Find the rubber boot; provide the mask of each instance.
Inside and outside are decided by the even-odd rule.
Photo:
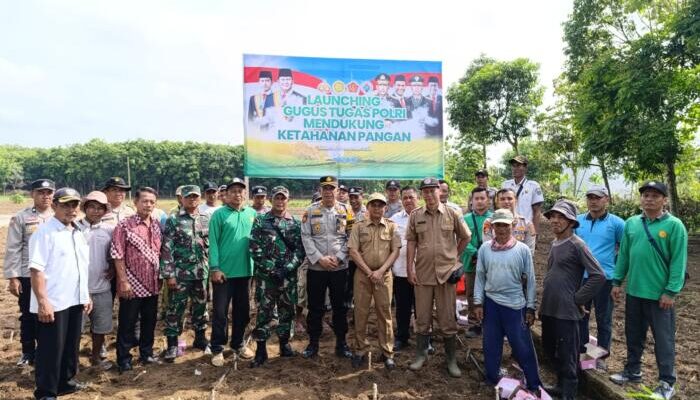
[[[448,372],[451,377],[457,378],[461,377],[461,372],[458,366],[456,358],[456,336],[452,336],[444,339],[447,365]]]
[[[205,330],[199,330],[195,332],[195,338],[193,343],[193,347],[203,351],[209,346],[209,342],[206,337]]]
[[[577,381],[569,379],[562,379],[561,384],[562,391],[561,395],[561,399],[566,400],[573,400],[576,398],[577,388]]]
[[[279,343],[280,357],[293,357],[297,355],[297,354],[292,348],[289,343],[288,344],[289,338],[287,337],[279,337]]]
[[[257,346],[255,356],[250,366],[252,368],[256,368],[262,366],[268,358],[266,346],[266,340],[256,341]]]
[[[416,350],[415,359],[413,363],[409,367],[412,371],[417,371],[421,369],[427,360],[427,352],[429,336],[425,335],[418,334],[416,338]]]
[[[164,361],[171,363],[176,359],[178,351],[178,336],[167,336],[167,348],[164,357]]]

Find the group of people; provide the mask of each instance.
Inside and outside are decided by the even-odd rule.
[[[167,363],[176,361],[188,303],[195,337],[192,347],[210,353],[213,366],[225,365],[224,349],[228,345],[240,359],[252,359],[250,367],[260,367],[268,360],[267,341],[275,332],[281,357],[297,356],[289,341],[305,316],[308,343],[301,354],[305,358],[318,357],[325,312],[332,311],[330,325],[335,336],[335,353],[357,367],[366,362],[370,347],[367,332],[369,314],[374,309],[381,360],[387,370],[395,369],[394,352],[410,346],[412,315],[416,355],[408,369],[419,372],[434,351],[433,338],[442,337],[448,375],[461,377],[457,354],[456,286],[464,274],[471,318],[467,338],[482,336],[486,381],[494,386],[500,379],[503,338],[507,338],[513,354],[524,373],[527,389],[537,394],[543,387],[567,400],[576,397],[579,355],[588,339],[588,314],[595,308],[599,345],[610,352],[613,302],[621,300],[624,282],[627,359],[624,370],[610,377],[616,384],[641,381],[641,359],[648,327],[652,327],[660,382],[654,392],[667,399],[674,395],[675,325],[674,298],[683,287],[687,257],[687,233],[681,221],[666,211],[667,190],[663,182],[647,182],[640,186],[642,214],[625,221],[607,211],[609,195],[605,187],[593,186],[586,193],[587,212],[579,215],[573,201],[559,200],[545,213],[555,237],[549,255],[538,307],[533,257],[544,198],[539,184],[526,178],[528,159],[519,155],[510,160],[513,176],[500,190],[488,186],[488,171],[476,171],[476,186],[464,208],[449,201],[449,183],[428,176],[416,188],[387,180],[384,193],[371,193],[365,200],[362,188],[342,186],[334,176],[320,177],[318,192],[299,220],[288,212],[290,193],[284,186],[251,188],[252,206],[248,206],[247,182],[237,177],[226,184],[185,185],[177,188],[178,206],[166,213],[157,209],[158,192],[146,186],[134,191],[134,209],[126,205],[125,196],[132,188],[120,178],[110,178],[101,190],[82,196],[72,188],[56,188],[52,181],[43,178],[32,183],[33,206],[19,212],[10,222],[4,272],[11,292],[19,298],[22,352],[18,365],[35,364],[36,399],[49,399],[84,388],[75,378],[81,331],[87,314],[92,338],[91,364],[108,370],[105,335],[112,331],[114,297],[119,297],[116,360],[119,372],[132,370],[132,349],[137,346],[141,364],[158,362],[153,348],[158,310],[162,306],[167,346],[162,357]],[[530,330],[537,317],[541,322],[544,353],[553,361],[557,377],[556,385],[542,385]],[[255,299],[254,354],[247,346],[251,288]],[[352,313],[354,341],[347,342],[349,309]]]

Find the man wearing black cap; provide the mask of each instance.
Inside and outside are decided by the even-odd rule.
[[[425,120],[428,116],[428,109],[430,105],[430,100],[423,96],[423,86],[424,80],[422,76],[418,75],[414,75],[410,80],[412,96],[407,99],[407,119],[418,118],[420,122],[425,123]]]
[[[53,181],[46,179],[39,179],[31,182],[31,195],[34,206],[25,208],[12,217],[9,225],[6,246],[6,253],[4,263],[4,277],[9,280],[9,290],[11,294],[17,297],[20,311],[20,338],[22,346],[22,354],[16,365],[21,366],[33,364],[35,356],[36,338],[36,316],[29,312],[30,295],[31,289],[29,263],[29,241],[34,232],[45,222],[52,217],[54,213],[51,207],[55,186]]]
[[[492,211],[494,210],[494,200],[497,190],[496,188],[490,187],[488,183],[489,179],[488,171],[485,169],[480,169],[475,172],[475,178],[477,187],[480,187],[485,189],[487,193],[489,202],[489,210]],[[473,211],[472,198],[471,193],[470,196],[467,204],[468,204],[469,211]]]
[[[544,215],[550,220],[551,228],[555,236],[549,255],[546,274],[544,278],[540,317],[542,324],[542,341],[545,354],[554,362],[558,373],[556,386],[546,387],[548,392],[567,400],[575,398],[578,382],[579,346],[579,323],[585,312],[585,304],[592,300],[605,283],[605,276],[598,262],[593,256],[583,240],[572,231],[579,226],[576,215],[576,206],[568,200],[560,200]],[[582,284],[585,271],[588,275],[587,280]]]
[[[136,214],[136,211],[131,207],[125,203],[126,194],[130,191],[131,187],[120,177],[112,177],[107,180],[101,190],[106,194],[109,204],[109,211],[103,216],[102,221],[113,225],[117,224],[122,220]]]
[[[88,272],[89,246],[75,220],[79,212],[80,194],[72,188],[61,188],[54,193],[52,205],[55,215],[44,223],[31,238],[29,252],[29,267],[31,271],[31,287],[30,311],[36,315],[38,320],[36,329],[37,341],[35,379],[36,387],[34,394],[36,399],[52,398],[76,392],[86,387],[73,379],[77,372],[79,347],[83,313],[89,314],[92,308],[88,285]]]
[[[215,183],[211,182],[206,182],[203,186],[204,193],[205,203],[199,205],[198,210],[200,214],[206,214],[210,215],[220,207],[217,204],[219,187]]]
[[[267,190],[265,186],[254,186],[251,191],[252,193],[253,199],[251,207],[255,210],[257,215],[264,215],[272,209],[266,204],[267,196]]]
[[[540,231],[539,227],[541,207],[544,201],[542,190],[538,182],[526,178],[528,163],[527,157],[521,155],[517,155],[509,160],[513,178],[504,182],[502,187],[511,189],[516,193],[517,207],[517,213],[533,223],[536,233]]]
[[[356,222],[361,222],[366,218],[367,214],[367,210],[363,203],[363,192],[362,188],[358,187],[350,187],[349,190],[348,197],[349,203],[352,209],[354,217]]]
[[[387,205],[384,217],[389,218],[398,212],[402,210],[402,205],[400,197],[400,183],[396,180],[393,179],[386,182],[385,187],[385,192],[388,204]]]
[[[349,188],[344,184],[339,184],[338,189],[337,195],[336,197],[337,201],[343,203],[347,205],[349,204]]]
[[[431,136],[441,136],[443,132],[442,114],[443,110],[443,98],[441,94],[439,94],[439,81],[437,77],[431,76],[428,80],[428,88],[430,105],[428,109],[428,116],[433,119],[430,124],[426,123],[426,133]]]
[[[268,129],[270,122],[267,111],[268,108],[276,106],[272,92],[272,75],[270,71],[266,70],[260,70],[259,75],[260,93],[250,96],[248,108],[248,121],[257,124],[260,130]]]
[[[337,202],[336,195],[338,184],[337,178],[333,176],[324,176],[320,180],[321,201],[307,208],[302,219],[302,241],[310,263],[307,275],[308,312],[307,321],[307,330],[309,334],[309,344],[302,355],[306,358],[312,358],[318,354],[320,337],[322,333],[322,322],[325,311],[326,290],[329,290],[333,314],[333,328],[336,338],[336,356],[350,358],[352,355],[346,341],[347,328],[347,308],[345,297],[348,281],[348,256],[347,241],[350,233],[349,227],[353,222],[353,213],[345,204]]]
[[[406,83],[406,79],[404,75],[397,75],[394,77],[394,81],[393,92],[391,97],[394,108],[406,108],[407,104],[405,96]]]
[[[675,362],[675,319],[674,298],[683,288],[686,276],[688,238],[686,228],[680,220],[665,210],[668,199],[667,186],[659,181],[644,182],[640,189],[642,214],[630,218],[626,221],[614,273],[612,294],[615,301],[620,301],[623,294],[622,284],[626,281],[625,318],[625,332],[627,348],[627,359],[623,372],[610,376],[611,381],[620,384],[641,381],[641,359],[646,341],[647,331],[650,325],[654,339],[655,354],[659,376],[659,384],[653,393],[659,398],[670,399],[675,394],[674,385],[676,381]]]

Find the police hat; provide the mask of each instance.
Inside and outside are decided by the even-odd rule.
[[[388,75],[385,73],[381,73],[377,75],[375,79],[377,81],[383,80],[388,82],[390,80],[389,75]]]
[[[362,195],[363,191],[363,189],[359,187],[350,187],[349,190],[349,195]]]
[[[411,79],[411,84],[421,84],[421,86],[424,82],[424,80],[422,76],[418,75],[414,75]]]
[[[334,176],[324,176],[319,179],[321,187],[330,185],[334,187],[338,187],[338,179]]]
[[[31,183],[31,190],[39,190],[48,189],[52,191],[56,190],[55,189],[55,184],[52,180],[46,179],[38,179],[32,182]]]
[[[226,184],[226,189],[229,189],[231,186],[238,185],[244,188],[246,188],[247,187],[244,180],[240,178],[236,177],[234,178]]]
[[[217,191],[219,190],[219,186],[216,184],[212,182],[207,182],[203,185],[203,189],[205,193],[209,191]]]
[[[660,193],[665,197],[669,196],[668,195],[667,187],[664,183],[657,181],[647,181],[642,184],[638,190],[640,194],[641,194],[648,190],[654,190]]]
[[[526,156],[522,155],[517,155],[515,156],[509,160],[509,164],[511,164],[517,163],[526,165],[528,164],[528,160]]]
[[[419,187],[419,191],[425,188],[438,188],[440,187],[440,183],[438,179],[433,177],[428,177],[424,179],[423,179]]]
[[[199,186],[195,185],[184,185],[186,186],[182,186],[181,192],[182,198],[187,197],[193,194],[195,194],[199,196],[201,196],[201,191]]]
[[[475,176],[483,176],[488,177],[489,175],[487,170],[485,169],[480,169],[475,172]]]
[[[278,78],[285,77],[293,77],[292,72],[290,69],[286,68],[281,68],[280,70],[279,68]]]
[[[339,184],[338,189],[341,191],[349,192],[349,190],[347,186],[343,184]]]
[[[54,202],[62,203],[66,203],[72,201],[80,201],[81,197],[80,193],[76,190],[72,188],[68,187],[58,189],[54,194],[53,199]]]
[[[111,187],[117,187],[122,189],[129,190],[131,189],[131,186],[126,183],[123,178],[119,177],[112,177],[107,180],[103,186],[102,190],[105,190]]]
[[[266,70],[263,70],[259,72],[259,79],[266,78],[272,79],[272,75],[271,72]]]
[[[267,194],[267,190],[265,186],[255,186],[251,189],[253,197],[254,196],[266,196]]]
[[[400,183],[396,180],[388,180],[385,185],[385,189],[400,189]]]

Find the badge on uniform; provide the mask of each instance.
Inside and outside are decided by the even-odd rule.
[[[320,234],[321,232],[321,224],[319,223],[317,223],[312,225],[314,235],[315,234]]]

